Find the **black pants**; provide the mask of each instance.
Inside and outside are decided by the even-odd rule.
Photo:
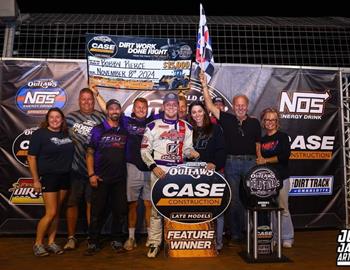
[[[98,187],[92,189],[91,208],[91,220],[89,230],[90,242],[95,244],[99,244],[99,240],[102,228],[105,222],[106,217],[105,212],[106,208],[111,209],[112,215],[111,236],[111,240],[114,240],[122,242],[122,227],[126,220],[127,214],[126,182],[126,180],[121,180],[114,183],[110,183],[99,182]]]

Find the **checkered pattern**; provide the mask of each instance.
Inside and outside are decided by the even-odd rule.
[[[214,72],[214,68],[213,64],[214,62],[213,54],[211,44],[211,40],[209,36],[209,32],[208,30],[206,18],[202,4],[200,4],[200,18],[198,36],[197,42],[196,57],[196,64],[195,75],[199,75],[200,69],[204,70],[207,77],[207,81],[209,82]]]

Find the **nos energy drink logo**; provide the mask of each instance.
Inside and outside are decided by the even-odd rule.
[[[18,108],[24,113],[28,115],[35,116],[42,116],[46,114],[49,109],[54,107],[63,108],[67,100],[67,96],[65,92],[62,88],[58,87],[58,82],[50,79],[38,79],[40,80],[29,81],[28,84],[20,88],[17,93],[16,98],[16,103]]]

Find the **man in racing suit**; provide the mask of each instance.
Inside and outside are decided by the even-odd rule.
[[[185,157],[190,158],[196,158],[200,155],[193,149],[192,140],[192,128],[186,121],[178,119],[178,110],[179,104],[177,95],[173,93],[169,93],[163,98],[164,115],[162,118],[153,121],[147,125],[143,138],[141,146],[141,155],[143,160],[152,172],[151,175],[151,187],[159,179],[164,178],[170,167],[182,164]],[[153,206],[150,221],[149,250],[147,255],[150,259],[156,257],[159,252],[162,239],[162,221],[161,217]]]

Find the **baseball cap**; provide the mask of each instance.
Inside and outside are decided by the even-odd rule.
[[[224,99],[222,98],[223,97],[217,96],[213,98],[212,101],[213,103],[220,102],[224,104],[225,104]]]
[[[118,100],[114,99],[110,99],[106,104],[106,106],[107,110],[109,106],[113,104],[115,104],[119,106],[120,107],[121,107],[120,102]]]
[[[170,101],[174,101],[178,102],[178,95],[173,93],[168,93],[164,96],[163,103],[164,104]]]

